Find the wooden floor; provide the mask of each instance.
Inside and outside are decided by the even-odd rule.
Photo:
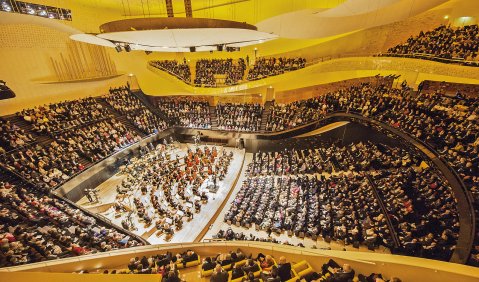
[[[185,222],[182,229],[176,232],[170,241],[166,241],[163,236],[157,237],[155,233],[155,228],[153,224],[145,228],[144,223],[140,222],[135,214],[131,216],[132,221],[138,230],[132,230],[132,232],[145,238],[152,244],[189,242],[193,242],[195,238],[199,235],[203,228],[211,219],[220,206],[232,187],[239,173],[244,160],[244,150],[229,148],[224,149],[228,152],[233,151],[233,158],[230,164],[227,175],[224,180],[218,182],[219,188],[216,193],[207,192],[209,199],[207,204],[202,205],[200,213],[194,214],[193,219],[189,222]],[[85,197],[76,202],[86,208],[96,213],[103,215],[114,224],[121,226],[121,221],[127,217],[127,213],[119,217],[115,217],[115,212],[111,206],[117,196],[116,187],[126,176],[119,173],[113,176],[98,186],[100,202],[91,204]],[[178,148],[168,151],[174,160],[175,154],[182,158],[186,153],[188,148],[194,147],[194,144],[180,144]],[[155,222],[155,217],[152,222]]]

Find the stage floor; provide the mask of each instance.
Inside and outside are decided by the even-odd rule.
[[[143,237],[151,244],[172,243],[193,242],[207,224],[218,210],[234,184],[244,160],[245,151],[229,147],[225,147],[226,153],[233,152],[233,158],[228,169],[227,174],[223,180],[218,182],[219,188],[216,193],[206,192],[209,199],[207,203],[202,205],[200,213],[195,213],[192,220],[188,222],[184,222],[182,229],[175,232],[173,237],[167,242],[164,235],[157,237],[155,224],[145,228],[143,222],[139,222],[136,214],[133,214],[131,218],[133,223],[137,230],[131,230],[133,233]],[[112,206],[115,200],[117,194],[116,187],[127,176],[119,173],[117,173],[98,186],[100,203],[90,203],[85,196],[76,203],[79,205],[105,217],[114,224],[121,226],[121,222],[128,216],[126,212],[119,217],[115,217],[115,212]],[[181,158],[185,156],[188,148],[194,148],[195,144],[179,144],[176,148],[168,151],[173,160],[177,154]],[[223,147],[216,146],[220,152]],[[153,224],[157,218],[153,218]],[[201,145],[202,149],[205,146]],[[213,146],[207,145],[211,148]]]

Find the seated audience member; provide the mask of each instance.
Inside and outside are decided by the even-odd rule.
[[[342,268],[334,268],[332,272],[333,272],[331,276],[326,279],[327,282],[347,282],[351,281],[354,277],[355,276],[355,272],[351,267],[349,264],[344,264]]]
[[[215,268],[216,264],[213,262],[212,261],[210,257],[206,257],[202,265],[202,269],[205,271],[211,270]]]
[[[246,277],[245,277],[241,280],[244,282],[260,282],[260,279],[259,278],[255,278],[254,274],[253,272],[249,272]]]
[[[286,263],[286,258],[283,256],[282,255],[279,259],[278,264],[278,274],[282,282],[289,280],[292,276],[291,273],[292,268],[291,267],[291,263],[287,262]]]
[[[269,282],[280,282],[282,281],[280,275],[279,277],[278,269],[277,267],[273,265],[270,272],[263,272],[261,273],[262,281]]]
[[[173,271],[169,271],[167,274],[167,276],[163,278],[164,282],[181,282],[181,279],[179,277],[177,272]]]
[[[211,282],[227,282],[229,277],[228,272],[224,271],[222,268],[220,264],[217,264],[212,275],[210,279]]]
[[[236,279],[244,276],[245,274],[241,267],[240,267],[234,263],[232,265],[232,270],[231,279]]]
[[[263,258],[261,258],[259,259],[260,265],[263,271],[270,271],[274,265],[274,261],[272,257],[269,255],[267,255]]]
[[[245,273],[250,273],[250,272],[254,273],[255,272],[260,271],[260,267],[255,263],[253,259],[248,259],[248,260],[242,268]]]
[[[230,255],[233,262],[238,262],[244,260],[246,257],[244,253],[238,248],[236,251],[230,251]]]

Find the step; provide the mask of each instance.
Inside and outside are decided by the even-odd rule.
[[[9,121],[13,124],[17,126],[23,130],[27,133],[32,135],[32,136],[36,138],[38,135],[33,129],[33,125],[29,122],[25,121],[23,117],[15,115],[10,115],[12,116],[6,116],[5,119]]]
[[[263,111],[262,113],[260,131],[264,131],[266,130],[266,126],[268,119],[268,118],[271,114],[271,108],[273,104],[273,102],[272,101],[268,101],[266,102],[265,102]]]

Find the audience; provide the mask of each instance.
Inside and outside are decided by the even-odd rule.
[[[479,44],[478,34],[479,30],[478,25],[469,25],[461,27],[454,27],[442,25],[431,31],[425,32],[421,31],[419,35],[415,37],[411,37],[404,43],[396,46],[389,49],[386,55],[426,55],[438,58],[451,59],[458,59],[468,61],[477,61]]]
[[[58,141],[69,146],[73,146],[76,151],[91,162],[94,163],[105,158],[110,155],[132,144],[141,140],[141,137],[128,129],[121,123],[117,120],[112,118],[111,120],[104,120],[78,129],[74,131],[65,132],[59,135]]]
[[[0,182],[0,267],[10,266],[94,253],[141,245],[142,244],[126,235],[106,226],[73,206],[53,196],[49,196],[45,193],[37,192],[23,184],[15,185],[5,182]]]
[[[211,121],[209,113],[209,106],[208,102],[204,101],[192,101],[188,99],[178,98],[179,99],[163,100],[158,100],[158,107],[163,114],[170,120],[170,123],[185,127],[207,129],[211,128]]]
[[[162,69],[172,74],[185,82],[189,84],[191,83],[191,73],[190,68],[185,59],[184,58],[183,63],[179,63],[178,61],[174,60],[151,61],[150,60],[150,65],[157,68]]]
[[[33,124],[33,130],[37,133],[54,135],[60,132],[84,125],[90,122],[105,118],[111,115],[108,110],[102,107],[95,98],[90,97],[81,99],[45,105],[23,110],[16,114],[20,116],[26,121]]]
[[[235,131],[259,131],[261,126],[262,113],[264,108],[258,104],[236,104],[228,103],[222,104],[220,103],[216,105],[216,114],[218,122],[218,129],[222,130]]]
[[[0,117],[0,147],[3,148],[1,151],[12,150],[23,146],[31,142],[35,141],[36,138],[30,134],[26,132],[15,124],[10,122],[10,121]]]
[[[253,224],[270,232],[286,231],[297,236],[321,237],[343,241],[347,244],[363,243],[372,248],[382,245],[392,247],[392,241],[386,218],[391,219],[402,251],[410,255],[447,260],[455,247],[459,224],[454,196],[448,183],[416,153],[380,144],[356,143],[346,146],[331,144],[307,149],[255,154],[247,179],[225,217],[225,221],[249,227]],[[476,98],[446,96],[439,91],[434,93],[412,93],[407,85],[400,89],[363,83],[306,100],[285,104],[275,104],[266,123],[267,131],[280,131],[318,120],[330,113],[341,111],[359,114],[387,124],[425,143],[437,151],[442,159],[460,175],[473,197],[477,212],[479,204],[479,158],[479,126],[477,122],[479,103]],[[55,188],[85,168],[82,158],[94,163],[142,138],[128,129],[93,97],[46,105],[16,113],[30,123],[36,133],[53,136],[50,143],[35,143],[36,138],[8,120],[0,120],[0,139],[2,167],[18,174],[26,180],[45,190]],[[159,152],[147,156],[150,167],[168,168],[157,175],[149,170],[143,158],[131,172],[135,177],[129,179],[118,191],[129,191],[130,187],[141,185],[149,187],[140,190],[149,205],[164,198],[168,206],[180,211],[182,200],[170,199],[187,186],[200,187],[206,177],[225,174],[229,161],[223,152],[212,158],[213,151],[200,150],[188,152],[188,159],[169,160]],[[104,99],[117,111],[146,133],[158,132],[165,129],[168,124],[148,110],[127,88],[114,89]],[[173,99],[159,102],[158,107],[171,123],[194,128],[211,128],[208,102]],[[263,108],[255,104],[219,104],[216,108],[219,128],[224,130],[259,131]],[[154,223],[167,234],[181,227],[183,219],[191,218],[199,206],[193,200],[190,209],[183,209],[184,217],[169,214],[159,208],[161,219]],[[262,60],[249,72],[262,74],[261,65],[274,74],[284,68],[305,65],[303,60]],[[146,204],[138,199],[134,203],[139,216],[146,223],[153,223]],[[227,60],[211,63],[202,62],[206,72],[214,72],[208,68],[218,68],[218,73],[228,74],[223,65]],[[382,214],[371,187],[376,188],[388,214]],[[454,33],[460,38],[477,31],[477,25]],[[479,262],[479,235],[471,259],[471,265]],[[163,188],[174,183],[177,191],[168,191]],[[115,207],[116,212],[124,211],[125,207],[118,203]],[[441,27],[438,34],[447,34],[449,27]],[[235,239],[237,234],[222,234]],[[204,194],[192,193],[204,200]],[[164,195],[152,197],[156,191]],[[5,150],[14,150],[6,155]]]
[[[304,68],[306,64],[306,60],[303,58],[273,58],[258,58],[255,62],[254,67],[250,68],[247,76],[247,80],[251,81],[261,79],[266,77],[279,75],[286,72]]]
[[[210,281],[213,282],[227,282],[228,280],[228,271],[227,273],[224,269],[223,271],[221,264],[217,264],[211,277],[210,276]]]
[[[277,118],[283,112],[287,113],[290,117],[301,116],[301,124],[319,119],[313,113],[322,110],[322,115],[329,112],[341,111],[352,112],[376,119],[400,130],[426,143],[437,151],[460,175],[468,188],[472,191],[477,191],[479,174],[477,154],[479,150],[477,141],[478,127],[477,122],[478,104],[477,99],[460,97],[449,97],[439,93],[422,93],[417,96],[410,95],[409,87],[405,86],[401,89],[393,89],[380,85],[374,87],[369,84],[364,84],[333,92],[318,97],[285,105],[275,105],[268,128],[272,130],[282,130],[299,124],[290,125]],[[428,257],[441,257],[445,259],[453,249],[458,223],[454,206],[452,193],[448,187],[444,187],[437,181],[438,176],[429,169],[412,171],[401,167],[396,173],[406,173],[408,180],[414,175],[418,175],[416,182],[423,181],[428,181],[418,186],[414,182],[409,184],[417,187],[407,193],[414,193],[403,200],[408,204],[403,209],[402,213],[408,210],[411,215],[395,214],[400,211],[395,209],[394,217],[398,219],[407,218],[407,223],[396,222],[399,233],[405,233],[399,237],[404,248],[407,244],[406,253],[419,254]],[[417,236],[413,242],[407,229],[434,225],[434,221],[440,221],[430,234],[422,234],[414,231]],[[427,211],[411,211],[417,199],[420,206],[425,205],[428,209],[432,209],[436,215],[432,218]],[[384,195],[391,200],[396,197],[408,195],[400,190],[394,190],[394,194]],[[396,183],[394,179],[384,180],[389,186],[391,182]],[[299,103],[304,106],[296,108],[294,106]],[[426,185],[431,180],[433,187]],[[423,202],[430,197],[432,202]],[[437,187],[442,193],[434,192]],[[419,243],[424,248],[417,248]],[[417,196],[422,198],[408,198]],[[400,202],[400,197],[395,200]],[[391,202],[391,207],[396,204]]]
[[[246,75],[247,65],[249,62],[249,58],[244,59],[242,58],[235,60],[231,58],[223,59],[201,59],[195,62],[195,75],[193,82],[196,87],[219,87],[236,85],[245,81],[249,81],[256,80],[271,76],[279,75],[286,72],[304,68],[307,61],[303,58],[276,58],[258,58]],[[151,61],[148,63],[152,66],[168,72],[189,84],[191,83],[191,73],[189,64],[184,59],[182,64],[175,60]]]
[[[129,89],[125,87],[115,89],[111,89],[110,94],[104,97],[106,102],[117,111],[123,115],[139,129],[148,134],[160,132],[167,128],[167,123],[147,109],[139,99],[131,93]]]
[[[271,153],[256,153],[248,169],[249,176],[236,196],[229,210],[225,215],[225,221],[232,224],[237,223],[245,227],[251,227],[253,223],[258,228],[279,234],[283,231],[299,236],[331,238],[343,241],[346,245],[362,243],[373,249],[381,244],[392,249],[393,243],[386,219],[386,215],[393,219],[395,231],[400,238],[400,250],[407,254],[438,259],[449,259],[457,239],[459,223],[452,191],[431,168],[424,169],[420,166],[422,162],[420,156],[400,148],[392,148],[383,144],[357,143],[343,148],[333,144],[322,147]],[[374,184],[385,204],[388,215],[382,212],[378,201],[372,192]],[[420,252],[411,252],[409,244],[410,240],[415,240],[420,243]],[[365,172],[374,177],[373,183],[365,176]],[[400,172],[404,173],[404,179],[395,179]]]
[[[228,59],[201,59],[196,62],[196,76],[194,82],[195,86],[214,87],[218,87],[217,80],[217,76],[225,76],[224,84],[229,85],[234,85],[239,83],[243,78],[246,67],[245,61],[241,58],[236,62],[232,61],[234,60],[230,58]]]
[[[27,145],[7,155],[0,156],[1,161],[6,169],[14,172],[18,174],[30,183],[34,183],[37,187],[45,189],[51,189],[66,181],[76,173],[84,169],[84,167],[80,162],[80,158],[76,151],[77,148],[70,144],[53,141],[48,146],[39,144],[31,145]]]

